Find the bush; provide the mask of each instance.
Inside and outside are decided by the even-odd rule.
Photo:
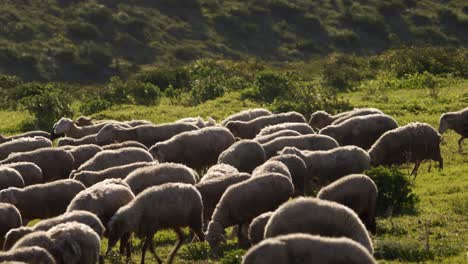
[[[95,98],[87,100],[86,100],[81,104],[80,108],[80,112],[84,115],[89,115],[102,111],[113,105],[108,101],[100,98],[94,99]]]
[[[286,93],[291,89],[291,85],[287,77],[282,74],[276,72],[270,71],[263,71],[258,73],[256,77],[254,82],[254,86],[257,92],[257,98],[265,102],[269,103],[273,102],[275,98]]]
[[[323,67],[322,73],[323,79],[325,84],[334,88],[340,91],[352,90],[353,86],[355,85],[365,78],[368,68],[366,61],[362,58],[357,57],[353,55],[339,54],[335,53],[328,56],[325,60]]]
[[[159,87],[163,92],[167,87],[171,86],[175,89],[185,88],[189,87],[190,83],[190,75],[189,71],[185,68],[180,67],[176,68],[165,67],[155,68],[157,69],[146,70],[138,73],[133,76],[132,79],[140,82],[149,83]]]
[[[186,260],[190,260],[195,261],[200,260],[204,260],[208,259],[211,250],[207,242],[204,242],[200,243],[195,243],[189,244],[183,247],[180,252],[180,258]]]
[[[67,24],[66,27],[68,34],[73,37],[82,40],[89,40],[96,39],[102,37],[102,33],[101,32],[97,27],[92,24],[82,21],[72,21]]]
[[[131,87],[132,94],[134,99],[137,104],[146,105],[150,105],[154,104],[157,100],[159,100],[161,96],[161,93],[160,88],[150,83],[134,82],[133,82],[129,84]]]
[[[378,167],[369,169],[364,173],[367,175],[374,181],[377,186],[378,190],[377,208],[376,213],[381,216],[388,216],[388,214],[395,215],[414,212],[416,204],[418,200],[417,196],[412,191],[413,187],[408,176],[403,173],[396,167],[386,167],[380,166]]]
[[[194,104],[199,104],[205,102],[205,101],[214,99],[223,95],[226,90],[226,77],[223,71],[222,67],[212,60],[199,60],[192,64],[189,69],[190,77],[190,95]]]
[[[246,251],[242,249],[238,249],[236,250],[230,251],[229,253],[225,254],[221,260],[221,263],[224,264],[240,264],[242,259],[242,257],[246,252]]]

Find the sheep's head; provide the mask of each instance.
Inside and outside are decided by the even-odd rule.
[[[120,217],[121,214],[118,213],[122,210],[119,210],[111,219],[108,224],[107,230],[108,234],[108,247],[105,254],[109,254],[114,246],[115,246],[118,240],[126,234],[130,232],[130,230],[128,230],[128,225],[126,221],[125,217]]]
[[[53,132],[55,135],[66,134],[67,134],[73,125],[74,124],[73,120],[72,120],[68,118],[61,118],[59,121],[54,124],[53,128]]]
[[[113,124],[109,124],[107,125],[106,125],[98,132],[96,136],[96,140],[98,144],[113,142],[115,139],[119,128],[117,125]]]
[[[236,137],[241,137],[242,139],[241,130],[241,123],[236,121],[230,121],[224,126]]]
[[[161,163],[166,161],[166,157],[167,159],[164,149],[164,145],[160,143],[157,143],[149,149],[150,154],[152,155],[154,159]]]
[[[222,225],[218,222],[214,221],[211,221],[208,226],[205,236],[206,241],[208,242],[211,248],[215,248],[219,246],[220,243],[226,242],[226,240],[223,234],[224,233],[224,229]]]
[[[320,129],[332,123],[333,121],[333,119],[331,115],[324,111],[315,111],[311,116],[309,121],[309,125],[314,128]]]
[[[32,228],[28,227],[20,227],[18,228],[12,229],[8,231],[8,232],[5,236],[5,238],[3,246],[3,250],[8,250],[19,240],[26,235],[32,233],[34,230]]]
[[[81,116],[76,119],[75,124],[78,126],[88,126],[93,125],[92,118],[87,117],[83,116]]]
[[[443,114],[440,119],[439,124],[438,132],[441,134],[445,133],[447,130],[451,128],[451,124],[455,118],[454,115],[450,114]]]
[[[7,189],[6,190],[0,191],[0,202],[5,203],[9,203],[14,205],[18,204],[17,195],[17,194],[19,191],[19,189],[15,187],[11,187]]]

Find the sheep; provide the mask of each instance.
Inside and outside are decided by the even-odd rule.
[[[272,125],[288,122],[299,122],[306,123],[305,118],[300,114],[296,112],[289,112],[285,113],[263,116],[257,118],[249,121],[230,121],[224,126],[232,132],[234,136],[245,139],[252,139],[259,133],[262,128]]]
[[[131,127],[136,127],[134,126],[153,124],[149,121],[145,120],[134,120],[121,122],[114,120],[98,120],[93,122],[93,118],[86,117],[84,116],[80,116],[73,122],[78,126],[90,126],[103,123],[107,124],[112,123],[116,123],[125,124]]]
[[[195,186],[200,193],[202,197],[204,208],[203,207],[204,230],[206,230],[207,225],[211,219],[214,210],[221,197],[228,187],[235,184],[246,180],[250,178],[250,175],[243,173],[235,176],[229,175],[225,175],[208,180],[201,181],[195,185]]]
[[[41,219],[56,216],[64,213],[68,205],[75,195],[86,188],[78,181],[70,179],[65,179],[43,184],[39,184],[28,186],[22,189],[12,187],[0,191],[0,202],[9,203],[17,207],[23,218],[23,222],[26,224],[28,220],[40,218]]]
[[[23,248],[12,251],[0,252],[0,263],[6,262],[10,263],[13,261],[18,261],[28,263],[53,264],[57,264],[56,263],[52,255],[46,250],[42,248],[38,247],[26,247],[28,248]]]
[[[88,126],[83,126],[81,127],[76,125],[73,120],[72,120],[68,118],[62,118],[54,124],[53,129],[54,134],[63,134],[68,137],[78,139],[94,134],[96,134],[108,123],[100,123]],[[125,125],[121,124],[119,124],[123,126]]]
[[[305,234],[296,233],[267,239],[256,246],[251,248],[243,257],[242,264],[271,264],[269,263],[286,264],[319,263],[348,263],[375,264],[377,263],[369,252],[362,246],[358,243],[350,239],[344,237],[336,238],[316,236]]]
[[[259,142],[257,143],[263,144],[275,139],[279,137],[288,136],[298,136],[302,135],[298,132],[293,130],[285,129],[286,130],[281,130],[271,134],[263,136],[256,136],[253,140]]]
[[[361,174],[353,174],[344,177],[322,188],[317,195],[317,198],[335,202],[342,204],[352,209],[360,218],[370,232],[374,234],[376,233],[375,215],[378,191],[377,187],[373,181],[368,176]]]
[[[0,190],[6,189],[10,187],[13,187],[22,188],[25,186],[24,181],[21,175],[15,170],[11,168],[4,167],[0,167]]]
[[[202,242],[204,238],[202,231],[202,218],[203,204],[201,196],[194,186],[188,184],[176,183],[169,183],[162,185],[149,188],[135,197],[134,201],[119,209],[109,222],[109,238],[107,255],[115,245],[118,239],[124,235],[134,232],[137,236],[143,239],[141,263],[144,264],[145,255],[148,247],[156,258],[159,264],[163,262],[155,252],[152,238],[157,231],[166,228],[172,228],[176,233],[178,237],[178,241],[169,255],[168,263],[172,263],[175,255],[183,242],[184,236],[181,227],[190,227]]]
[[[231,165],[238,169],[238,171],[243,172],[251,173],[254,169],[265,162],[266,158],[265,153],[262,146],[258,142],[251,140],[242,140],[235,143],[225,150],[220,154],[218,159],[218,163],[222,163]]]
[[[241,230],[241,225],[247,224],[255,217],[263,213],[274,210],[281,204],[286,201],[292,196],[294,189],[290,180],[281,174],[273,173],[259,177],[255,177],[233,185],[227,188],[217,205],[204,237],[212,248],[217,248],[220,243],[224,240],[223,234],[225,228],[235,225],[239,225],[239,230]],[[241,232],[239,232],[239,241],[242,241]]]
[[[199,116],[197,117],[191,117],[185,118],[175,121],[175,123],[186,123],[194,125],[198,127],[199,128],[209,127],[212,126],[216,126],[216,122],[213,118],[209,117],[208,116],[207,121],[205,121]]]
[[[328,150],[333,149],[339,146],[336,140],[328,136],[316,134],[312,134],[310,135],[306,135],[286,137],[280,137],[261,145],[265,151],[266,157],[270,158],[274,156],[285,147],[294,147],[298,148],[302,150]]]
[[[219,164],[214,165],[208,169],[201,179],[201,181],[205,181],[220,177],[227,176],[234,176],[239,175],[239,171],[234,167],[230,165],[221,163]]]
[[[283,154],[270,158],[269,161],[278,161],[284,164],[288,169],[290,173],[295,192],[295,196],[304,195],[305,191],[305,184],[308,180],[308,171],[307,167],[305,163],[299,156],[292,154]]]
[[[38,149],[52,147],[52,143],[49,139],[42,137],[31,137],[29,138],[21,138],[13,140],[0,144],[0,160],[6,159],[10,154],[15,153],[20,153],[32,151]]]
[[[123,148],[125,149],[109,150],[101,151],[92,158],[80,166],[73,174],[83,171],[99,171],[107,169],[112,167],[124,165],[133,163],[138,162],[152,162],[153,158],[148,151],[138,148]]]
[[[253,219],[249,226],[248,232],[248,236],[250,241],[252,245],[256,245],[257,244],[263,240],[265,227],[273,212],[267,212],[258,216]]]
[[[21,227],[23,224],[21,215],[18,209],[14,206],[10,204],[6,203],[0,203],[0,245],[3,245],[4,241],[4,238],[8,231],[15,228]]]
[[[39,137],[50,138],[50,133],[43,131],[28,131],[30,132],[25,132],[25,133],[13,135],[9,137],[6,137],[2,135],[0,135],[0,143],[2,143],[14,140],[21,138]]]
[[[144,145],[136,141],[126,141],[119,143],[115,143],[107,145],[102,146],[102,149],[105,150],[114,150],[124,148],[133,147],[140,148],[146,150],[148,150],[148,148]]]
[[[330,125],[320,130],[319,133],[334,138],[341,146],[348,145],[354,145],[368,150],[376,140],[383,134],[388,131],[398,127],[398,123],[390,116],[382,114],[370,114],[372,115],[358,116],[350,118],[343,122],[336,125]]]
[[[60,260],[61,260],[60,253],[54,242],[50,237],[45,231],[37,231],[25,235],[16,242],[11,249],[12,252],[19,249],[26,248],[36,246],[44,249],[52,255],[56,262],[61,263]]]
[[[252,109],[248,109],[231,115],[224,119],[221,123],[222,126],[225,126],[228,122],[233,121],[249,121],[262,116],[268,116],[273,114],[269,111],[269,110],[261,108],[256,108]]]
[[[416,164],[410,175],[416,175],[421,162],[426,159],[430,159],[439,162],[439,169],[443,169],[443,159],[441,155],[440,145],[441,141],[441,135],[433,128],[429,124],[423,123],[415,122],[386,132],[376,141],[369,151],[372,166],[384,165],[385,166],[402,164],[406,162],[412,162]]]
[[[42,183],[43,181],[43,176],[42,171],[36,164],[29,162],[19,162],[15,163],[11,163],[2,165],[0,166],[5,167],[11,168],[15,170],[20,174],[24,181],[24,185],[27,186],[34,184]]]
[[[89,187],[95,184],[104,180],[113,178],[118,179],[123,179],[129,175],[130,173],[139,168],[158,164],[155,162],[136,162],[134,163],[112,167],[104,170],[98,171],[84,171],[78,172],[73,175],[73,179],[81,182],[84,186]]]
[[[142,192],[146,189],[150,187],[160,185],[171,182],[177,182],[195,185],[199,177],[196,172],[192,169],[182,164],[170,163],[164,163],[151,166],[144,167],[135,170],[131,173],[125,178],[125,182],[131,189],[134,194],[137,195]]]
[[[287,166],[282,163],[283,162],[275,161],[271,161],[269,160],[255,169],[252,174],[252,177],[257,177],[265,175],[267,175],[270,173],[278,173],[286,177],[292,181],[291,174]]]
[[[68,146],[78,146],[88,144],[99,145],[99,146],[104,144],[99,144],[96,140],[96,134],[93,134],[77,139],[69,137],[60,138],[57,143],[57,146],[61,147]]]
[[[347,237],[361,244],[373,255],[373,245],[368,233],[363,224],[355,212],[343,205],[333,202],[322,200],[315,198],[308,198],[300,197],[282,204],[271,216],[265,228],[264,238],[269,238],[281,235],[293,233],[304,233],[332,237]]]
[[[121,142],[128,141],[136,141],[141,143],[148,148],[159,142],[167,140],[174,136],[184,132],[198,130],[198,127],[194,125],[186,123],[167,123],[169,124],[151,125],[145,125],[129,128],[124,128],[114,124],[109,124],[102,128],[96,136],[97,143]]]
[[[226,128],[220,127],[208,127],[201,129],[182,133],[173,137],[169,140],[157,143],[152,147],[150,148],[150,152],[157,161],[164,162],[172,162],[184,164],[192,168],[200,170],[206,167],[217,163],[218,158],[221,153],[235,143],[234,137]]]
[[[441,134],[445,133],[447,130],[452,129],[462,137],[458,141],[459,149],[461,152],[464,138],[468,138],[468,107],[465,108],[456,112],[449,112],[441,115],[439,122],[439,126],[438,131]]]
[[[95,155],[103,150],[102,148],[96,145],[90,144],[86,144],[88,145],[82,145],[73,147],[72,148],[66,151],[71,154],[74,158],[74,162],[73,169],[77,169],[84,163],[95,156]]]
[[[333,116],[324,111],[318,111],[313,113],[310,118],[309,125],[314,128],[321,129],[331,124],[338,124],[352,117],[359,116],[374,114],[383,114],[383,112],[378,109],[374,108],[356,108],[350,111],[343,112]]]
[[[309,134],[313,134],[316,132],[306,123],[298,122],[286,122],[288,123],[284,123],[268,126],[260,130],[260,131],[256,136],[256,137],[260,137],[270,135],[279,131],[288,130],[296,131],[297,132],[303,135]]]
[[[3,250],[8,250],[20,239],[26,235],[34,232],[41,231],[47,231],[55,226],[63,223],[72,222],[76,222],[81,223],[87,225],[91,228],[101,237],[103,236],[105,230],[104,226],[97,216],[91,212],[85,211],[73,211],[71,212],[67,212],[61,215],[55,217],[42,220],[38,222],[34,225],[30,227],[20,227],[15,229],[11,229],[5,236],[5,241],[3,245]]]
[[[0,166],[1,165],[20,162],[30,162],[36,164],[41,170],[43,174],[43,181],[47,182],[59,179],[63,179],[68,178],[69,174],[73,170],[74,160],[73,156],[67,152],[67,151],[55,148],[43,148],[32,151],[20,153],[11,154],[8,158],[0,162]]]

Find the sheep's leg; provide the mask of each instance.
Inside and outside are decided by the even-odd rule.
[[[169,255],[168,264],[172,264],[173,261],[177,252],[181,246],[185,239],[184,233],[182,231],[179,227],[178,228],[174,228],[174,230],[176,233],[178,237],[178,239],[174,247],[171,251]]]
[[[239,247],[245,249],[249,247],[250,245],[250,243],[248,239],[244,236],[243,231],[243,224],[239,224],[238,226],[237,235],[238,239],[238,243]]]
[[[414,175],[414,181],[416,178],[418,169],[420,165],[420,161],[416,161],[415,163],[415,167],[413,169],[411,173],[411,175]]]
[[[158,256],[155,249],[154,244],[152,239],[150,239],[149,244],[151,253],[153,254],[156,259],[158,263],[158,264],[162,264],[163,263],[162,259]]]
[[[465,136],[464,138],[463,136],[458,140],[459,152],[462,152],[463,150],[462,144],[463,144]]]
[[[151,239],[152,239],[152,236],[147,235],[149,236],[146,237],[141,249],[142,256],[141,257],[141,262],[139,263],[144,264],[145,260],[146,250],[147,252],[148,244],[149,244]]]

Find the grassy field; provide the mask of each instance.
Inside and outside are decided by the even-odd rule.
[[[377,222],[378,234],[372,238],[375,244],[375,255],[380,263],[464,263],[468,262],[468,147],[465,143],[464,153],[459,153],[456,142],[459,136],[450,130],[443,137],[442,150],[445,163],[444,171],[439,171],[434,164],[426,163],[420,167],[419,174],[414,182],[414,191],[419,200],[414,213],[403,215],[379,218]],[[400,125],[415,121],[426,122],[437,128],[440,113],[461,109],[468,104],[468,81],[463,81],[441,90],[437,99],[433,99],[425,89],[390,90],[379,94],[371,94],[367,91],[358,91],[339,94],[343,98],[348,99],[354,107],[377,107],[396,118]],[[234,112],[251,107],[259,106],[258,102],[240,101],[238,93],[230,93],[222,97],[193,107],[174,105],[167,101],[163,101],[158,106],[150,107],[127,105],[115,107],[95,115],[99,118],[128,119],[147,119],[156,123],[172,121],[183,117],[199,115],[203,117],[210,116],[218,120]],[[224,257],[212,256],[206,243],[197,243],[183,246],[177,258],[176,263],[237,263],[243,251],[236,249],[235,240],[230,240],[224,251]],[[3,121],[0,125],[0,132],[8,134],[19,130],[21,122],[32,118],[23,112],[4,112],[0,113]],[[165,258],[175,241],[175,234],[171,231],[161,231],[154,237],[158,253]],[[134,251],[132,263],[138,263],[140,256],[138,249],[140,242],[134,238],[133,243]],[[124,263],[124,258],[120,259],[115,251],[111,258],[106,260],[106,263]],[[156,263],[148,251],[146,263]],[[400,170],[409,174],[411,168],[404,166]],[[103,252],[107,246],[104,239]]]

